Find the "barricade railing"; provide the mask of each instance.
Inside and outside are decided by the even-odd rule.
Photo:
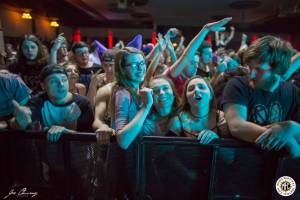
[[[13,199],[26,190],[25,195],[32,197],[30,193],[39,192],[32,198],[39,199],[169,199],[282,199],[275,188],[276,181],[283,176],[291,176],[296,183],[300,183],[300,159],[290,159],[284,155],[285,151],[277,152],[264,151],[251,144],[231,139],[218,139],[207,145],[200,145],[198,141],[190,138],[170,137],[156,137],[152,136],[140,137],[125,151],[120,149],[113,138],[111,145],[98,145],[95,133],[84,133],[66,134],[56,143],[52,144],[47,141],[46,132],[25,131],[2,131],[0,133],[0,153],[1,157],[0,164],[1,178],[0,198]],[[300,190],[297,186],[291,199],[300,199]]]

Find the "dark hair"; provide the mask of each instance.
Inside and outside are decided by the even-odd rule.
[[[86,47],[88,48],[88,46],[85,42],[81,41],[77,42],[74,42],[71,49],[74,54],[76,50],[76,49]]]
[[[209,111],[218,109],[217,108],[217,106],[216,102],[213,88],[209,82],[204,78],[198,75],[196,75],[187,80],[185,83],[182,99],[181,104],[181,106],[180,106],[183,111],[187,111],[190,110],[190,106],[187,99],[186,95],[188,84],[193,80],[198,78],[204,80],[208,87],[210,91],[212,99],[211,99],[210,103],[210,107]]]
[[[56,64],[50,64],[46,66],[42,69],[42,70],[39,76],[41,82],[42,82],[46,79],[45,78],[52,74],[64,74],[68,77],[67,73],[64,67],[61,66]]]
[[[125,68],[126,62],[127,59],[129,55],[135,54],[139,54],[143,56],[144,58],[144,55],[142,51],[138,49],[131,47],[127,47],[120,49],[116,55],[115,60],[115,75],[117,84],[121,86],[128,87],[125,82],[126,82],[126,77],[123,76],[121,72],[121,68]]]
[[[212,46],[208,41],[204,40],[198,50],[201,56],[202,52],[202,50],[206,48],[212,48]]]
[[[155,80],[162,79],[168,82],[170,85],[173,91],[175,98],[175,100],[173,104],[172,109],[175,110],[180,107],[180,103],[181,101],[176,88],[172,80],[167,77],[168,76],[162,75],[158,75],[154,77],[149,81],[149,82],[147,86],[148,87],[150,88],[151,87],[151,83]],[[173,109],[174,108],[176,109]]]
[[[24,35],[20,43],[18,54],[18,63],[21,64],[26,64],[28,60],[23,53],[23,49],[22,47],[24,42],[26,41],[30,41],[35,43],[38,47],[38,52],[37,56],[32,65],[38,65],[38,66],[42,65],[44,66],[48,64],[49,55],[48,52],[47,47],[42,44],[41,41],[34,35],[30,34],[28,35]]]
[[[288,68],[289,67],[292,54],[292,48],[290,44],[280,38],[274,36],[268,35],[270,36],[265,36],[254,41],[245,52],[244,55],[244,63],[249,64],[252,60],[256,60],[260,63],[269,63],[272,70],[279,74],[284,74]]]

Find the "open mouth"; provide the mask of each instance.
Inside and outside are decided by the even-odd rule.
[[[195,100],[200,101],[202,100],[202,97],[201,96],[197,96],[197,94],[194,98]]]

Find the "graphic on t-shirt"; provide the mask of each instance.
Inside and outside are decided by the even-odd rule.
[[[259,104],[258,104],[254,106],[252,111],[250,114],[250,120],[257,124],[266,125],[264,124],[269,124],[281,121],[283,117],[282,114],[283,113],[281,104],[277,101],[271,103],[268,109],[267,109],[265,105]]]

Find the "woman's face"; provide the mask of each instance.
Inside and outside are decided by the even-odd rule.
[[[39,49],[37,44],[34,42],[29,40],[25,40],[22,45],[22,51],[23,53],[26,58],[27,59],[32,61],[36,59],[38,54]]]
[[[150,87],[153,91],[153,103],[157,111],[158,110],[162,108],[168,109],[172,108],[173,103],[175,99],[175,97],[171,86],[169,82],[163,79],[156,79],[151,82]]]
[[[66,67],[66,71],[68,75],[69,80],[72,81],[72,80],[76,82],[77,82],[78,78],[79,78],[79,74],[78,71],[74,65],[69,65]]]
[[[140,83],[144,81],[144,77],[146,72],[146,66],[145,61],[142,55],[140,54],[129,54],[126,60],[125,68],[124,72],[127,77],[129,81],[134,82]]]
[[[200,78],[196,78],[192,80],[188,83],[186,94],[187,100],[189,104],[191,107],[196,106],[209,106],[210,101],[212,98],[211,93],[208,86],[204,80]]]

